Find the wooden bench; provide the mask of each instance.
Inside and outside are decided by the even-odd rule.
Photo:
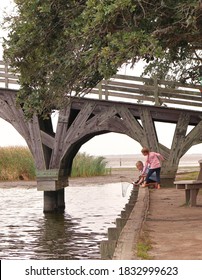
[[[196,201],[198,193],[200,188],[202,188],[202,180],[186,180],[182,181],[175,181],[174,184],[176,185],[176,189],[184,189],[185,191],[185,200],[186,204],[192,206],[196,206]]]
[[[198,196],[199,189],[201,189],[202,187],[202,160],[199,160],[200,170],[198,176],[199,177],[195,180],[189,180],[175,181],[174,183],[176,187],[176,189],[184,189],[185,191],[185,200],[186,204],[192,206],[196,206],[197,194]]]

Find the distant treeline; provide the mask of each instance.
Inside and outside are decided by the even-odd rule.
[[[3,181],[29,180],[36,180],[36,171],[34,161],[31,153],[27,147],[21,147],[16,146],[12,147],[0,147],[0,180]],[[104,175],[107,173],[106,164],[104,157],[96,157],[90,156],[84,153],[78,153],[74,159],[73,164],[72,170],[71,177],[88,177],[93,176]]]

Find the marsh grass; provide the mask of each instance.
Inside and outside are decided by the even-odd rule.
[[[32,155],[28,148],[24,147],[13,146],[11,147],[0,147],[0,180],[3,181],[29,180],[34,180],[36,177],[36,172],[34,160]],[[106,163],[104,157],[96,157],[90,156],[84,153],[78,153],[75,158],[73,162],[71,177],[88,177],[92,176],[105,175],[109,173],[109,171],[106,167]]]
[[[0,147],[0,180],[5,181],[26,180],[31,180],[35,179],[35,170],[34,161],[32,156],[28,148],[24,147],[20,147],[14,146],[12,147]]]
[[[108,174],[109,170],[106,167],[107,162],[106,162],[104,157],[96,157],[90,156],[85,153],[78,153],[74,159],[72,168],[71,177],[83,177],[100,176]]]

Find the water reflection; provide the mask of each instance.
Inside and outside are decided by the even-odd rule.
[[[112,225],[128,199],[121,196],[121,184],[110,184],[105,185],[84,187],[68,187],[66,190],[66,209],[64,214],[43,214],[42,210],[43,200],[43,193],[35,191],[37,189],[0,189],[1,202],[0,237],[0,259],[84,259],[100,259],[99,248],[99,242],[104,239],[107,233],[107,228]]]
[[[68,217],[63,214],[45,214],[42,222],[39,227],[40,234],[37,241],[36,247],[34,248],[35,256],[39,259],[71,259],[76,257],[75,253],[67,249],[70,240],[74,239],[75,232],[74,228],[75,224],[71,222],[71,217]]]

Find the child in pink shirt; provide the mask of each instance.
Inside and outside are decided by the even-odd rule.
[[[149,180],[149,178],[155,171],[156,173],[156,178],[158,189],[160,189],[160,178],[161,164],[160,160],[164,160],[163,156],[161,154],[154,152],[150,152],[148,148],[143,148],[141,151],[144,156],[148,156],[147,157],[144,168],[143,173],[143,175],[149,166],[149,171],[146,175],[145,184],[142,186],[144,187],[148,184]]]

